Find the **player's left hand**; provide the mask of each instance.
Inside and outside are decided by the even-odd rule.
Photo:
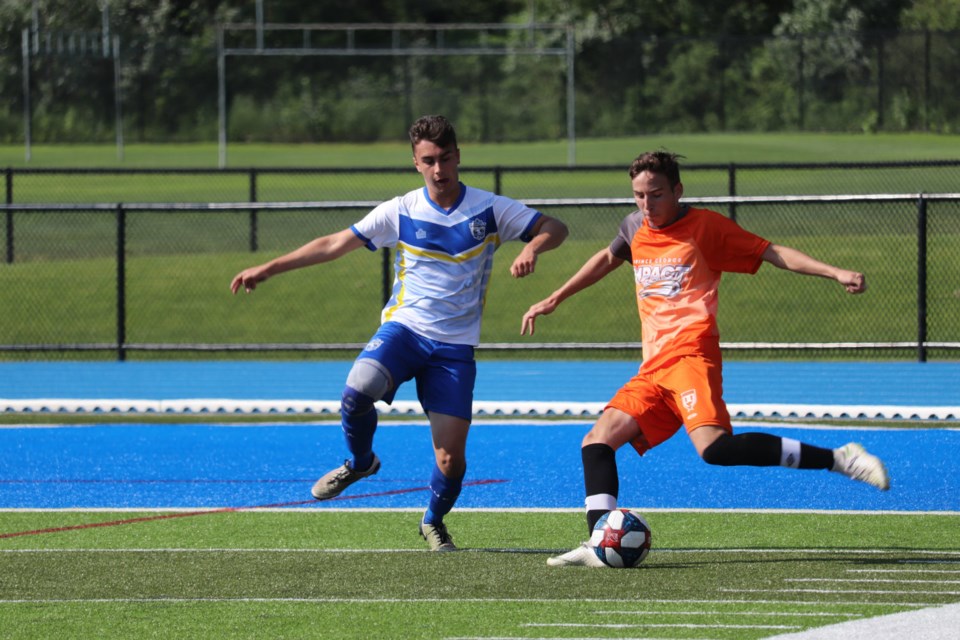
[[[864,293],[867,289],[867,284],[864,274],[858,272],[848,271],[844,271],[839,275],[838,280],[845,288],[848,293],[855,294]]]
[[[535,329],[535,321],[536,317],[552,313],[557,307],[559,303],[551,297],[549,297],[530,306],[527,312],[522,316],[521,335],[534,335]]]
[[[516,278],[521,278],[530,275],[534,273],[537,257],[535,253],[531,251],[527,251],[525,248],[516,259],[513,263],[510,268],[511,275]]]

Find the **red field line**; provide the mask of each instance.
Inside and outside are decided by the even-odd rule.
[[[306,500],[281,503],[236,507],[232,507],[148,516],[103,522],[6,533],[0,534],[0,539],[24,536],[48,534],[102,527],[108,527],[179,518],[235,512],[259,509],[288,507],[309,504],[316,504],[317,500]],[[403,494],[430,490],[429,486],[409,488],[347,496],[339,496],[324,502],[344,501]],[[508,482],[502,479],[485,479],[468,482],[464,482],[464,486],[472,486]]]

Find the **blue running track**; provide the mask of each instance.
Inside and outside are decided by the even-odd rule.
[[[352,362],[12,362],[0,363],[0,399],[64,398],[81,399],[163,399],[214,398],[248,400],[338,400]],[[960,404],[960,362],[739,362],[733,361],[724,363],[724,393],[727,403],[772,403],[842,405],[910,405],[951,406]],[[475,398],[482,401],[553,401],[604,402],[637,370],[638,364],[627,361],[483,361],[479,362]],[[401,386],[396,400],[416,400],[413,384]]]
[[[0,508],[239,508],[273,505],[384,508],[422,508],[427,501],[425,486],[434,462],[426,424],[381,425],[374,445],[384,464],[381,473],[354,486],[342,498],[325,504],[310,503],[309,488],[318,476],[342,462],[345,452],[339,425],[232,426],[216,425],[126,425],[0,427]],[[743,508],[861,510],[960,511],[960,432],[954,419],[929,429],[823,430],[771,427],[776,433],[832,448],[856,440],[888,462],[893,487],[887,494],[831,473],[782,469],[714,468],[701,462],[683,433],[641,458],[626,448],[619,453],[622,504],[639,508]],[[246,400],[337,400],[351,362],[0,362],[0,398],[149,399],[220,398]],[[960,364],[951,362],[729,362],[724,365],[726,402],[843,405],[957,406],[960,402]],[[457,506],[481,508],[580,508],[583,500],[579,444],[590,423],[475,424],[471,432],[467,484]],[[480,362],[475,396],[476,400],[604,402],[637,369],[632,362]],[[415,400],[413,383],[401,387],[397,400]]]
[[[426,483],[433,464],[428,428],[423,424],[386,424],[380,426],[374,445],[384,464],[380,473],[351,487],[340,499],[324,503],[310,502],[309,489],[318,476],[341,462],[345,453],[338,424],[250,425],[103,425],[68,427],[0,427],[0,508],[242,508],[273,505],[324,508],[423,508],[427,499]],[[960,511],[960,429],[823,430],[770,427],[776,433],[832,448],[856,439],[887,462],[893,488],[885,493],[833,473],[772,468],[716,468],[701,462],[683,433],[641,458],[628,448],[620,451],[621,505],[639,508],[693,508]],[[583,500],[579,443],[589,424],[585,423],[476,424],[470,433],[468,481],[457,507],[490,508],[580,508]]]

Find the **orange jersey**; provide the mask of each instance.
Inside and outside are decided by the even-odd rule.
[[[637,211],[627,216],[621,224],[618,236],[610,245],[610,251],[619,258],[631,261],[634,271],[638,307],[642,325],[643,361],[641,371],[652,371],[681,356],[699,354],[719,357],[719,335],[716,320],[719,284],[723,272],[755,273],[762,264],[762,255],[771,242],[745,230],[728,218],[714,211],[687,207],[679,219],[664,228],[654,229],[645,223],[642,212]]]

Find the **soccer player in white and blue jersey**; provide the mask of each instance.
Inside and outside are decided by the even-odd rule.
[[[364,246],[373,252],[382,247],[396,248],[395,279],[392,294],[381,315],[381,326],[352,365],[341,399],[341,419],[350,458],[318,480],[311,492],[316,500],[334,498],[355,481],[379,472],[381,464],[372,447],[377,423],[376,401],[392,402],[400,384],[415,379],[418,398],[429,418],[436,462],[430,481],[431,495],[419,532],[434,551],[456,550],[443,519],[458,499],[466,469],[466,442],[470,424],[476,368],[474,348],[479,342],[482,312],[496,249],[504,242],[519,239],[526,243],[509,270],[517,278],[533,274],[538,255],[559,246],[567,236],[567,226],[514,200],[465,185],[459,181],[460,153],[453,125],[443,116],[424,116],[411,125],[409,133],[415,167],[426,185],[378,206],[350,228],[314,240],[288,254],[261,265],[244,270],[232,279],[231,291],[251,291],[267,278],[290,270],[330,261]]]

